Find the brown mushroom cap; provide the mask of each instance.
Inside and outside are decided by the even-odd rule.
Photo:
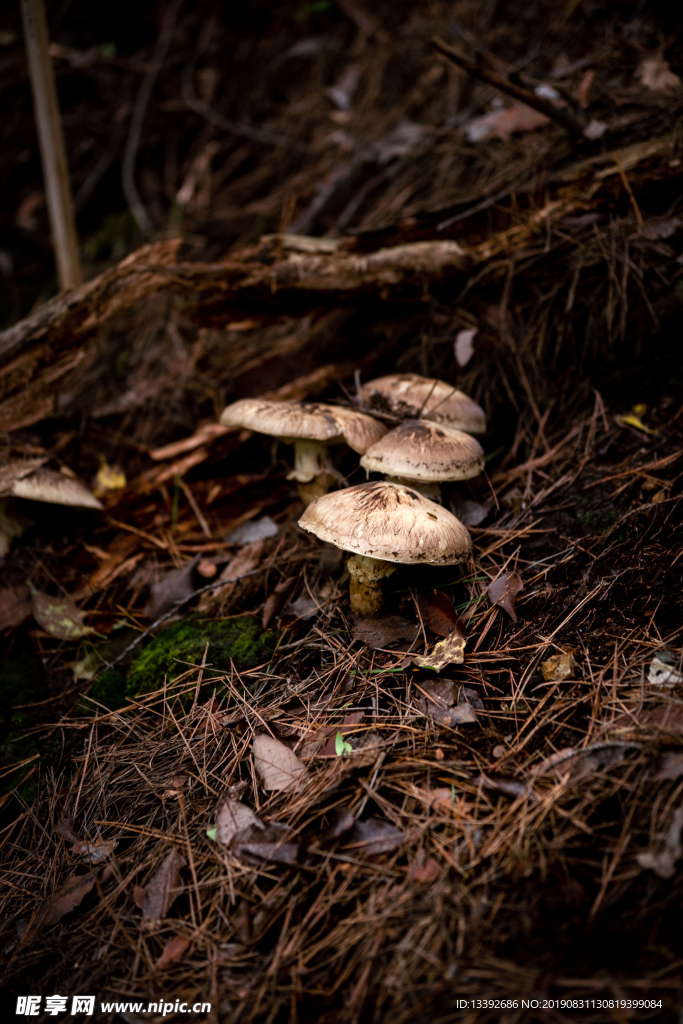
[[[377,481],[358,485],[324,495],[310,504],[299,521],[299,525],[322,540],[353,553],[386,561],[407,564],[454,564],[467,559],[471,549],[471,540],[467,529],[450,512],[408,487],[388,481]]]
[[[80,482],[59,472],[38,468],[33,472],[15,481],[10,492],[12,496],[47,503],[99,509],[103,507],[99,500]]]
[[[416,374],[392,374],[366,383],[360,390],[360,397],[366,404],[404,419],[426,419],[445,424],[470,433],[483,433],[486,429],[486,417],[481,407],[464,393],[437,379],[426,378]]]
[[[477,440],[462,431],[426,420],[407,420],[392,430],[367,450],[359,462],[366,470],[423,482],[439,482],[470,479],[484,470],[484,452]]]
[[[219,420],[223,426],[237,426],[289,440],[313,440],[330,443],[346,442],[356,452],[361,453],[383,436],[388,428],[368,415],[353,410],[324,403],[307,403],[288,401],[275,401],[254,398],[240,400],[226,407]]]

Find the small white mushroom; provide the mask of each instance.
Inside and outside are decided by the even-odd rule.
[[[353,410],[324,403],[305,403],[256,399],[242,399],[226,407],[219,420],[223,426],[237,426],[273,436],[294,445],[294,468],[288,475],[288,479],[296,480],[302,500],[307,504],[315,498],[326,493],[334,481],[344,481],[330,459],[329,448],[330,444],[345,443],[360,455],[387,432],[387,427],[367,415]]]
[[[348,563],[351,606],[354,611],[362,615],[373,615],[384,602],[383,580],[395,570],[395,564],[423,564],[442,565],[455,564],[468,559],[471,549],[471,540],[467,529],[449,512],[411,488],[388,481],[378,481],[355,486],[319,497],[307,508],[299,521],[301,527],[321,539],[353,554]]]
[[[407,420],[391,431],[368,449],[360,460],[362,466],[369,472],[378,472],[395,481],[414,488],[433,501],[441,502],[440,484],[444,482],[466,480],[480,474],[484,468],[484,452],[477,440],[468,434],[448,426],[424,420]]]
[[[443,381],[414,374],[391,374],[366,383],[360,388],[359,397],[363,403],[379,412],[391,413],[401,419],[424,419],[448,425],[471,434],[484,433],[486,429],[486,417],[483,409],[463,392]]]

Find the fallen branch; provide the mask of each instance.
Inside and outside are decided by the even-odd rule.
[[[524,104],[537,110],[561,125],[573,134],[584,137],[588,121],[571,113],[564,107],[559,107],[522,85],[502,76],[490,68],[486,68],[465,58],[442,40],[435,38],[430,41],[433,48],[449,60],[465,70],[473,77],[513,97]]]

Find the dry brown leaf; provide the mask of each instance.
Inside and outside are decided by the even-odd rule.
[[[23,584],[17,587],[3,588],[0,592],[0,632],[17,627],[29,618],[33,613],[28,587]]]
[[[642,868],[652,870],[662,878],[667,879],[674,875],[676,862],[683,854],[683,847],[681,843],[681,833],[683,829],[683,805],[673,813],[671,825],[664,839],[664,845],[659,851],[648,850],[636,855],[636,860]]]
[[[680,77],[671,71],[669,62],[665,60],[661,54],[644,59],[636,72],[636,76],[647,89],[657,92],[672,93],[680,89],[683,84]]]
[[[449,727],[459,724],[473,723],[477,721],[475,706],[483,707],[482,702],[474,691],[456,684],[452,680],[440,679],[433,682],[425,682],[418,685],[423,695],[418,698],[417,702],[419,710],[425,715],[433,719],[436,723]]]
[[[526,795],[533,796],[533,792],[528,784],[516,779],[496,774],[487,774],[481,773],[475,781],[481,784],[483,788],[503,793],[514,798]]]
[[[561,654],[553,655],[541,664],[542,673],[545,681],[561,681],[575,678],[575,673],[576,661],[574,657],[575,649],[570,647],[563,647]]]
[[[41,906],[25,935],[24,939],[34,935],[43,928],[49,927],[59,921],[78,906],[94,887],[98,872],[94,870],[86,874],[80,875],[72,875],[53,896],[47,899]]]
[[[339,726],[328,727],[324,731],[329,737],[324,746],[318,752],[316,756],[326,758],[333,758],[338,756],[337,751],[337,733],[341,733],[342,737],[353,731],[356,726],[361,722],[365,713],[361,710],[347,715]]]
[[[171,610],[180,603],[189,599],[195,591],[194,575],[195,569],[200,559],[198,555],[182,568],[165,573],[163,577],[152,584],[150,591],[150,600],[145,610],[150,619],[154,620],[165,613]]]
[[[406,877],[411,880],[420,883],[430,883],[435,881],[441,874],[441,869],[438,863],[435,859],[430,857],[423,865],[414,864],[406,868]]]
[[[458,632],[461,636],[466,636],[466,628],[456,612],[452,602],[445,593],[435,590],[419,594],[417,603],[420,613],[425,625],[439,636],[448,637],[454,632]]]
[[[318,845],[323,847],[330,846],[344,836],[354,827],[355,821],[352,811],[348,807],[343,807],[338,809],[334,820],[321,836]]]
[[[179,878],[179,871],[185,866],[186,861],[176,850],[172,850],[166,857],[157,871],[144,888],[142,904],[143,918],[148,921],[157,921],[166,916],[169,909],[183,888]]]
[[[280,741],[266,734],[255,736],[252,747],[256,770],[261,778],[263,787],[267,791],[288,791],[296,788],[299,784],[305,771],[305,767],[294,752]]]
[[[187,950],[190,945],[191,940],[187,937],[180,935],[176,935],[169,939],[164,948],[155,965],[157,969],[161,968],[172,962],[179,960]]]
[[[70,852],[78,856],[83,860],[92,864],[96,864],[110,856],[118,845],[118,840],[113,840],[105,841],[99,836],[93,844],[86,841],[76,840]]]
[[[224,845],[229,845],[238,833],[250,827],[263,830],[265,826],[253,811],[239,801],[228,798],[223,802],[218,811],[216,823],[216,841]]]
[[[662,758],[659,771],[654,777],[657,781],[673,780],[673,781],[683,776],[683,754],[677,753],[666,753]]]
[[[63,640],[75,640],[92,633],[92,629],[84,624],[85,612],[80,611],[73,601],[68,597],[53,597],[39,591],[29,582],[28,586],[31,592],[33,615],[40,626],[50,635]]]
[[[389,852],[397,848],[405,839],[404,833],[387,821],[376,819],[371,819],[364,822],[356,822],[343,847],[356,854],[371,856]]]
[[[500,606],[509,614],[513,621],[517,621],[517,615],[515,605],[516,596],[523,590],[523,581],[517,572],[507,572],[491,583],[487,588],[487,592],[492,605]]]
[[[382,618],[353,616],[352,636],[373,650],[385,649],[401,640],[414,641],[419,633],[419,627],[398,615],[390,615]]]
[[[78,843],[81,841],[79,836],[73,829],[73,819],[67,818],[60,818],[55,828],[55,832],[62,838],[72,843]]]
[[[550,123],[550,117],[524,104],[517,103],[508,108],[497,110],[473,119],[466,124],[465,131],[468,141],[473,142],[484,142],[496,138],[507,140],[513,133],[533,131]]]
[[[260,825],[258,827],[252,826],[241,831],[234,839],[233,850],[237,857],[248,862],[257,863],[262,860],[286,864],[294,863],[297,859],[299,851],[299,842],[290,828],[284,824],[276,823],[270,823],[264,827]]]

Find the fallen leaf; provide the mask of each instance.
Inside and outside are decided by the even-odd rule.
[[[454,352],[456,361],[460,367],[464,367],[472,358],[474,351],[473,341],[478,332],[477,328],[460,330],[456,336],[454,347]]]
[[[413,665],[422,668],[428,668],[438,672],[450,664],[462,664],[464,660],[464,651],[467,638],[455,630],[451,635],[435,644],[434,648],[425,655],[412,656]]]
[[[681,844],[681,833],[683,829],[683,805],[674,812],[670,827],[664,838],[664,845],[659,851],[648,850],[636,855],[636,860],[642,868],[652,870],[662,878],[667,879],[674,875],[676,861],[683,856],[683,848]]]
[[[215,606],[220,604],[223,599],[232,592],[234,583],[254,571],[259,565],[263,551],[264,541],[260,540],[253,543],[245,545],[225,567],[217,581],[226,584],[203,595],[199,604],[199,611],[208,611]]]
[[[648,682],[655,686],[665,688],[672,688],[683,683],[683,675],[674,665],[680,662],[670,652],[664,651],[654,657],[649,667],[648,674]]]
[[[589,103],[589,94],[596,74],[594,69],[588,69],[584,74],[580,83],[576,91],[576,99],[582,109],[586,109]]]
[[[81,841],[79,836],[73,831],[73,820],[68,818],[60,818],[55,828],[55,832],[62,838],[72,843],[77,843]]]
[[[339,747],[339,742],[336,737],[341,736],[341,743],[344,744],[344,736],[353,731],[356,726],[361,722],[364,716],[363,710],[346,715],[340,726],[333,726],[324,730],[324,734],[328,734],[329,738],[324,746],[317,752],[317,756],[330,758],[340,756],[338,751]],[[347,754],[353,752],[352,746],[348,743],[344,745],[350,749],[342,751]]]
[[[430,857],[423,865],[411,865],[405,869],[407,878],[420,883],[429,883],[434,881],[441,875],[441,869],[438,863],[435,859]]]
[[[325,831],[320,838],[318,844],[323,847],[331,845],[349,832],[355,826],[355,820],[353,814],[349,808],[342,807],[338,810],[334,821]]]
[[[15,628],[20,625],[33,614],[29,591],[27,586],[22,585],[15,587],[3,588],[0,592],[0,632],[9,629]]]
[[[475,527],[485,520],[489,513],[489,509],[478,502],[462,498],[457,495],[452,495],[450,501],[450,505],[452,513],[466,526],[471,527]]]
[[[486,789],[501,792],[514,798],[527,795],[533,795],[533,792],[528,784],[512,778],[495,774],[486,774],[482,773],[474,780]]]
[[[239,526],[225,537],[226,544],[233,545],[249,545],[254,543],[277,535],[279,527],[270,516],[265,515],[257,519],[246,522]]]
[[[242,831],[235,837],[233,845],[233,852],[239,859],[258,862],[263,860],[286,864],[291,864],[296,861],[299,853],[299,842],[290,828],[284,824],[276,823],[271,823],[263,827],[252,826]]]
[[[640,431],[650,435],[656,435],[659,431],[647,427],[642,421],[639,416],[633,413],[634,414],[627,414],[616,417],[617,422],[634,427]]]
[[[417,701],[419,710],[439,724],[449,727],[459,724],[473,723],[477,721],[476,712],[470,697],[482,707],[482,703],[474,691],[457,684],[450,680],[442,679],[433,682],[422,683],[419,687],[424,693]]]
[[[96,864],[110,856],[118,845],[118,840],[113,840],[105,841],[99,836],[93,844],[86,841],[76,840],[70,852],[84,860],[92,864]]]
[[[39,591],[29,582],[28,586],[31,592],[33,615],[40,626],[50,635],[63,640],[75,640],[92,633],[92,629],[84,624],[85,612],[80,611],[73,601],[67,597],[58,598],[50,596]]]
[[[94,492],[96,496],[100,497],[106,493],[124,489],[127,485],[127,481],[125,473],[119,466],[111,466],[102,458],[100,467],[95,475],[94,484]]]
[[[257,829],[264,829],[265,827],[261,821],[251,809],[237,800],[226,799],[220,807],[217,815],[216,826],[216,841],[224,845],[229,845],[239,832],[252,826]]]
[[[44,901],[30,925],[23,939],[31,937],[43,928],[49,927],[58,922],[67,914],[74,910],[93,889],[99,871],[95,870],[85,874],[79,875],[73,874],[53,896]]]
[[[252,747],[255,767],[263,783],[263,788],[267,791],[288,791],[298,787],[306,768],[293,751],[280,741],[266,734],[255,736]]]
[[[419,789],[415,792],[415,796],[427,806],[435,809],[448,810],[450,811],[453,807],[453,792],[451,787],[437,787],[432,789]]]
[[[665,60],[661,54],[657,54],[642,61],[636,72],[636,76],[647,89],[657,92],[672,93],[681,88],[683,83],[680,77],[671,71],[669,62]]]
[[[321,603],[316,601],[308,596],[302,595],[286,607],[283,612],[283,616],[293,617],[306,622],[316,616],[321,609]]]
[[[159,868],[144,888],[142,901],[143,919],[150,922],[159,920],[165,917],[170,907],[181,892],[183,888],[179,878],[179,871],[185,866],[186,861],[176,850],[172,850],[166,857]]]
[[[519,132],[528,132],[537,129],[550,123],[550,117],[524,104],[517,103],[508,108],[500,109],[470,120],[464,128],[468,141],[473,143],[489,141],[494,138],[499,138],[507,141],[512,133]]]
[[[176,935],[169,939],[155,964],[156,969],[161,968],[172,962],[179,960],[189,947],[191,942],[190,938],[180,935]]]
[[[267,629],[274,617],[280,609],[294,584],[296,577],[293,576],[280,581],[266,599],[264,605],[262,615],[262,625],[263,629]]]
[[[671,753],[667,753],[663,755],[659,771],[653,778],[657,781],[661,781],[670,780],[674,781],[683,776],[683,754]]]
[[[169,571],[160,579],[153,583],[150,589],[150,599],[145,611],[148,617],[154,620],[190,598],[196,589],[194,582],[194,572],[200,559],[199,554],[180,569]]]
[[[565,748],[550,756],[530,770],[533,776],[543,776],[553,774],[559,778],[566,778],[574,784],[602,769],[609,768],[623,762],[629,749],[638,748],[639,744],[606,742],[583,749]]]
[[[466,628],[456,612],[452,602],[445,593],[435,590],[419,593],[417,601],[420,613],[425,624],[434,632],[443,637],[448,637],[456,630],[462,637],[466,636]]]
[[[352,852],[368,856],[373,856],[392,851],[402,844],[405,838],[404,833],[387,821],[376,819],[371,819],[364,822],[356,822],[348,837],[348,841],[343,848]]]
[[[411,623],[399,615],[390,615],[382,618],[354,616],[353,619],[352,634],[354,638],[373,650],[387,649],[391,645],[403,640],[411,642],[415,640],[419,633],[419,625]]]
[[[553,655],[541,664],[542,673],[545,681],[561,681],[575,678],[575,672],[576,662],[574,656],[575,650],[570,647],[564,647],[561,654]]]
[[[618,716],[611,722],[605,724],[608,731],[619,730],[634,731],[651,728],[670,735],[679,736],[683,735],[683,706],[672,702],[663,707],[655,708],[648,712],[640,713],[637,717],[633,714],[625,713]]]
[[[507,572],[495,580],[488,586],[487,591],[491,604],[499,606],[506,611],[515,623],[518,618],[515,606],[516,595],[523,590],[523,581],[517,572]]]

